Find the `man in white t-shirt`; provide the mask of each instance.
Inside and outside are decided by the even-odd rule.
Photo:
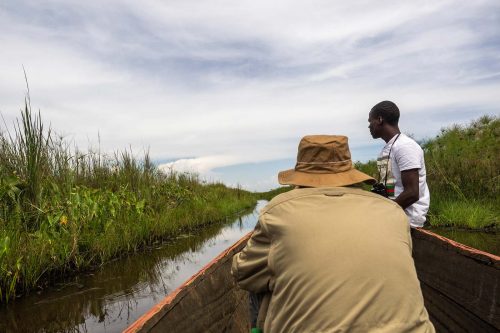
[[[404,209],[411,227],[423,227],[430,202],[430,195],[426,180],[426,172],[423,149],[412,139],[400,132],[398,125],[400,113],[396,104],[390,101],[383,101],[374,106],[371,110],[368,117],[370,133],[374,139],[381,138],[387,143],[377,159],[377,165],[379,173],[379,183],[384,184],[387,190],[388,197],[392,199]]]

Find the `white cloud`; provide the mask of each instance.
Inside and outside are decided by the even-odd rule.
[[[486,113],[498,114],[500,78],[498,15],[500,4],[493,0],[469,2],[453,1],[311,1],[307,2],[275,1],[141,1],[121,0],[103,1],[6,1],[0,3],[0,110],[9,123],[22,105],[25,86],[22,65],[26,67],[32,94],[32,103],[55,130],[75,140],[81,148],[96,140],[99,131],[103,150],[110,151],[132,147],[136,152],[148,147],[153,158],[175,160],[170,166],[195,170],[213,177],[224,177],[211,171],[218,167],[294,157],[300,136],[313,133],[336,133],[349,135],[354,156],[357,148],[375,145],[365,128],[368,109],[382,99],[393,99],[402,109],[401,127],[421,138],[433,135],[441,126]]]
[[[159,168],[164,171],[169,172],[170,170],[174,170],[184,172],[196,172],[204,174],[208,174],[211,170],[215,168],[220,167],[241,163],[241,159],[237,157],[233,156],[217,155],[211,156],[205,156],[197,158],[188,158],[176,160],[177,161],[161,164],[160,163]]]

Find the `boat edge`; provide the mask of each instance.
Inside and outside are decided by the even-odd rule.
[[[207,264],[167,296],[161,301],[153,306],[152,308],[140,317],[123,331],[123,333],[137,333],[154,326],[163,316],[163,310],[169,307],[172,303],[182,291],[196,280],[215,264],[224,258],[242,244],[247,242],[253,232],[254,231],[248,233],[231,246],[222,252],[215,258]]]

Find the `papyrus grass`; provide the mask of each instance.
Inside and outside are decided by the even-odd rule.
[[[40,114],[32,112],[28,97],[19,119],[10,132],[5,125],[0,134],[0,302],[5,302],[16,296],[44,286],[61,277],[102,264],[111,259],[157,241],[173,238],[182,233],[193,231],[207,224],[219,222],[255,204],[257,196],[239,188],[233,189],[220,184],[206,184],[201,182],[196,175],[172,172],[166,173],[159,171],[152,162],[147,151],[140,159],[130,151],[123,151],[107,156],[96,150],[82,151],[55,134],[51,129],[44,126]]]

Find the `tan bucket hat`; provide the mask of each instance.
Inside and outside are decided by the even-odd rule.
[[[297,162],[294,169],[279,172],[278,177],[279,183],[283,185],[294,185],[314,187],[343,186],[364,182],[371,184],[376,183],[375,179],[362,172],[355,169],[352,163],[347,137],[338,135],[310,135],[302,138],[299,144],[297,158]]]

